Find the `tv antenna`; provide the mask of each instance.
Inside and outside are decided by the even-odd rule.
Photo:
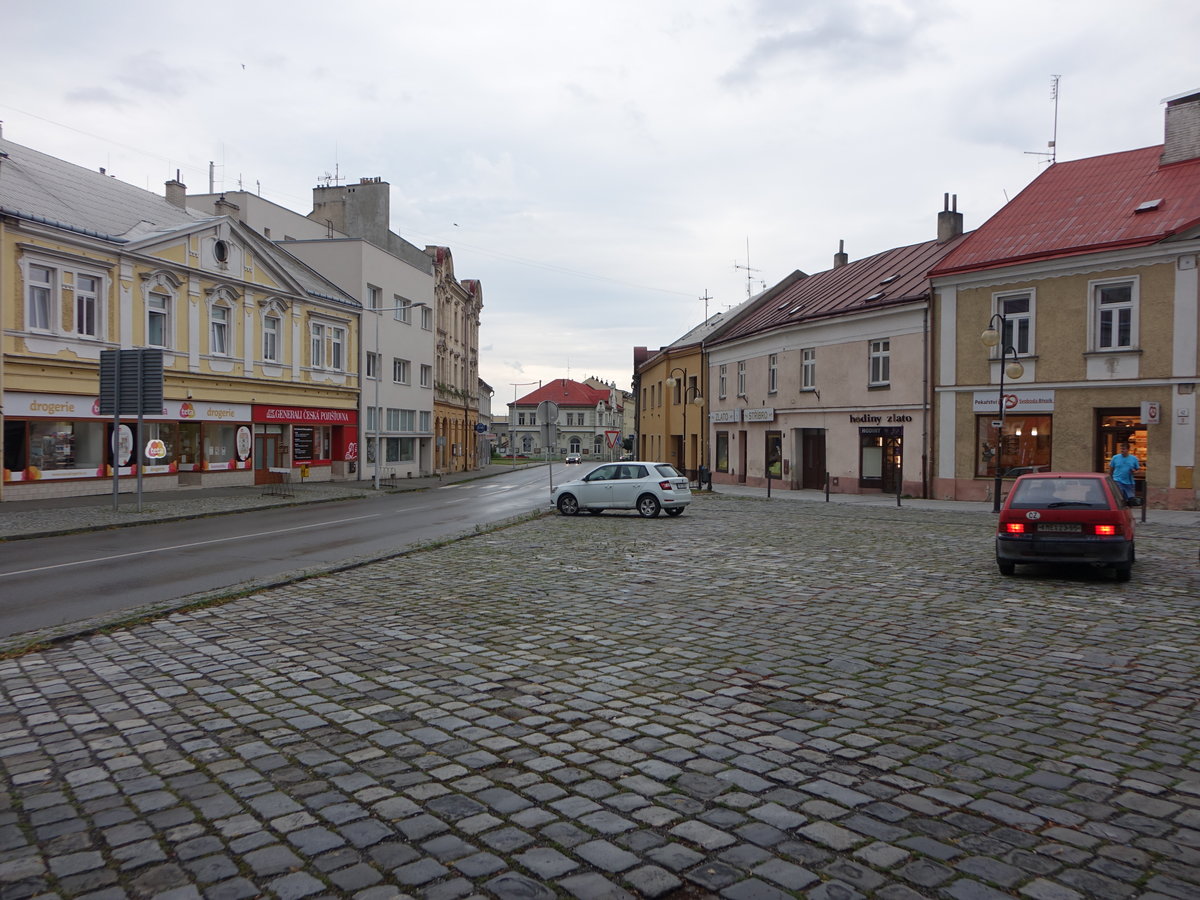
[[[708,300],[714,299],[708,294],[707,287],[704,294],[702,297],[698,298],[703,301],[705,310],[704,321],[706,324],[708,321]]]
[[[343,179],[340,173],[338,164],[335,160],[335,168],[333,172],[326,171],[319,180],[325,187],[338,186]]]
[[[1048,143],[1048,152],[1025,151],[1025,155],[1036,155],[1046,157],[1048,162],[1052,165],[1056,162],[1056,149],[1057,127],[1060,75],[1051,75],[1051,98],[1054,104],[1054,113],[1052,138]]]
[[[749,237],[746,238],[746,257],[747,261],[746,265],[740,265],[735,260],[734,267],[735,271],[741,269],[746,271],[747,283],[747,299],[750,299],[752,295],[752,287],[753,273],[759,272],[759,269],[750,267]]]

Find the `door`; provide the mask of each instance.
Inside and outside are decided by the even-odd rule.
[[[276,474],[271,472],[270,467],[279,467],[279,434],[256,434],[254,440],[255,480],[255,484],[264,484],[274,482]]]
[[[895,493],[902,481],[902,437],[886,436],[882,438],[883,454],[882,489],[884,493]]]
[[[616,479],[611,482],[611,503],[618,508],[633,508],[650,474],[645,466],[625,464],[616,467],[617,471]]]
[[[824,429],[802,429],[801,440],[801,487],[805,489],[823,490],[825,486],[826,472],[826,445]]]
[[[619,466],[610,464],[598,467],[582,479],[582,484],[574,491],[581,506],[609,507],[613,506],[613,484],[619,473]]]

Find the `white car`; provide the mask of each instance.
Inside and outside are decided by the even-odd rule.
[[[552,487],[551,500],[562,515],[574,516],[582,509],[596,516],[606,509],[635,509],[642,517],[655,517],[663,510],[670,516],[679,516],[692,500],[689,480],[670,464],[645,461],[623,461],[599,466],[581,478]]]

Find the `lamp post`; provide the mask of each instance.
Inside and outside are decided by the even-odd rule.
[[[676,367],[671,369],[665,383],[672,391],[683,380],[685,388],[681,393],[683,404],[683,415],[682,432],[680,446],[680,468],[685,476],[687,475],[686,458],[686,402],[686,380],[687,374],[686,369]],[[675,377],[675,372],[680,372],[680,380]],[[667,425],[669,437],[670,427],[669,420]]]
[[[1010,336],[1007,327],[1007,318],[1002,314],[998,313],[991,316],[988,327],[980,336],[981,343],[988,348],[999,348],[999,379],[997,433],[994,459],[995,469],[993,497],[993,512],[999,513],[1001,506],[1003,437],[1004,424],[1006,412],[1004,391],[1005,375],[1014,380],[1020,378],[1024,373],[1024,369],[1019,360],[1017,351],[1009,342]]]
[[[687,420],[688,398],[689,391],[692,393],[692,401],[697,407],[703,409],[704,398],[700,392],[699,387],[693,385],[685,388],[682,395],[683,407],[683,416],[684,440],[686,445],[688,435],[686,424]],[[700,465],[698,462],[697,471],[697,481],[699,484],[700,476]],[[685,471],[685,475],[689,474]]]
[[[373,477],[373,489],[378,491],[380,487],[380,473],[381,441],[380,436],[381,426],[380,421],[382,410],[379,404],[380,383],[382,379],[382,359],[380,353],[380,321],[377,316],[375,328],[375,347],[374,352],[376,364],[374,396],[374,412],[375,426],[373,430],[374,454]],[[392,307],[374,308],[372,311],[379,315],[386,311],[394,311],[407,310],[417,307],[429,307],[428,303],[423,300]]]

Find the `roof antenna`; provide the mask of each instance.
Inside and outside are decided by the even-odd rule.
[[[746,250],[747,264],[744,266],[739,264],[735,261],[734,266],[735,270],[740,269],[744,269],[747,274],[747,299],[750,299],[752,295],[752,273],[761,271],[759,269],[750,267],[749,239],[747,235],[746,244]]]
[[[1046,157],[1048,162],[1052,165],[1056,162],[1056,148],[1059,90],[1060,75],[1051,75],[1051,98],[1054,104],[1054,113],[1052,138],[1048,143],[1048,152],[1025,151],[1025,155],[1036,155]]]

